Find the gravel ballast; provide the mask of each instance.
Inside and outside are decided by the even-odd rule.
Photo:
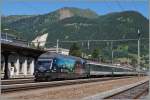
[[[55,100],[53,99],[59,100],[78,99],[78,100],[85,97],[97,94],[98,93],[104,92],[109,90],[121,87],[127,85],[135,83],[148,78],[149,77],[143,77],[137,78],[139,77],[132,77],[134,78],[130,78],[122,79],[112,80],[100,82],[86,83],[82,84],[70,85],[66,86],[54,87],[49,88],[49,87],[41,89],[32,90],[17,92],[5,94],[2,94],[2,96],[9,99],[24,100],[42,100]]]

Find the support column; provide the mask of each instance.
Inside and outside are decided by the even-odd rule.
[[[19,65],[20,67],[19,61],[19,57],[16,61],[15,65],[16,69],[15,75],[19,75]]]
[[[4,75],[4,79],[9,79],[10,77],[10,71],[8,65],[8,60],[9,54],[7,53],[2,54],[4,55],[5,64]]]
[[[10,75],[10,79],[11,77],[12,79],[13,75],[11,67],[11,63],[8,59],[8,67]]]
[[[30,67],[30,74],[33,75],[34,71],[34,58],[31,62]]]
[[[34,71],[35,73],[35,69],[37,65],[38,56],[34,58]],[[34,73],[33,72],[33,74],[34,74]]]
[[[24,75],[27,75],[27,59],[25,59],[23,65],[23,71]]]
[[[1,69],[3,74],[4,72],[5,67],[5,63],[4,60],[1,64],[2,68]]]

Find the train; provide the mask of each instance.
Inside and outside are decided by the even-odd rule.
[[[137,72],[134,70],[130,68],[117,67],[117,66],[110,65],[104,64],[88,61],[82,58],[78,57],[62,55],[62,54],[53,53],[47,52],[49,53],[42,54],[38,59],[38,60],[36,64],[35,71],[34,70],[35,81],[48,81],[56,79],[68,79],[85,78],[93,77],[106,76],[114,76],[131,75],[137,75]]]

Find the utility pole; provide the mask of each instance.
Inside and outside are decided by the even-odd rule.
[[[59,40],[57,39],[56,49],[56,53],[58,53],[59,45]]]
[[[111,52],[112,50],[111,55],[111,63],[113,64],[114,53],[113,48],[113,41],[111,41]]]
[[[82,46],[83,48],[84,44],[82,41]]]
[[[113,48],[113,41],[111,41],[111,62],[113,66],[114,53]],[[114,68],[112,68],[112,77],[114,77]]]
[[[89,41],[88,39],[88,50],[90,45]]]
[[[138,66],[137,71],[140,71],[140,36],[141,38],[140,34],[141,36],[139,29],[138,30]]]
[[[6,31],[6,41],[8,41],[8,36]]]

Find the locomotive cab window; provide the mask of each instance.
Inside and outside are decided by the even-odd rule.
[[[53,60],[39,60],[38,63],[38,67],[43,67],[47,69],[50,69],[52,61]]]

